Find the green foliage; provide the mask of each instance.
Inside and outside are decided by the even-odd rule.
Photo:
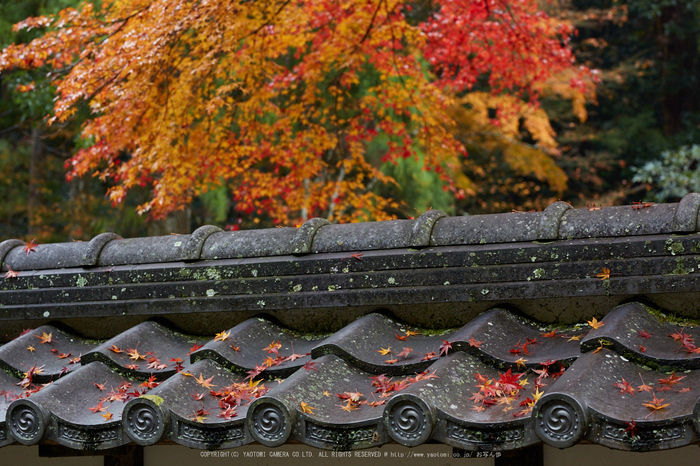
[[[684,146],[676,150],[663,151],[660,159],[651,161],[638,168],[633,169],[636,173],[633,179],[634,182],[646,183],[652,185],[653,189],[649,194],[649,198],[657,202],[674,201],[679,199],[691,192],[700,192],[700,144],[690,146]]]

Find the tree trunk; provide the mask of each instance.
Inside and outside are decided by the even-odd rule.
[[[42,196],[41,190],[43,185],[43,172],[44,152],[42,140],[43,131],[39,128],[33,127],[31,131],[30,143],[31,147],[29,166],[29,190],[27,206],[28,226],[27,234],[32,235],[36,235],[40,228],[39,208],[41,204]]]

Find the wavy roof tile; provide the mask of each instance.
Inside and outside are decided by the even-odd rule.
[[[413,447],[433,440],[467,450],[512,450],[543,443],[562,448],[586,441],[624,450],[651,451],[698,442],[700,351],[695,343],[699,331],[691,324],[699,309],[700,226],[697,221],[700,195],[692,193],[677,204],[580,209],[558,202],[541,212],[452,217],[433,210],[416,219],[339,226],[314,218],[300,227],[229,233],[208,225],[189,235],[127,239],[106,232],[89,242],[40,245],[28,253],[17,239],[0,242],[0,263],[8,276],[0,281],[0,319],[5,337],[0,353],[0,445],[54,442],[72,449],[103,450],[131,443],[151,445],[167,440],[201,449],[231,448],[254,442],[273,447],[295,440],[318,448],[344,450],[367,448],[393,442]],[[656,309],[677,314],[675,321]],[[37,327],[14,338],[26,326]]]

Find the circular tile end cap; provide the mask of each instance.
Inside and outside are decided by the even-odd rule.
[[[284,403],[274,398],[267,398],[263,397],[256,400],[249,406],[246,422],[249,432],[256,441],[265,446],[272,447],[282,446],[288,439],[296,420],[295,412],[291,412]]]
[[[146,395],[128,402],[124,409],[122,417],[124,431],[131,440],[138,445],[147,446],[153,445],[159,442],[164,436],[169,420],[169,412],[162,408],[163,399],[161,397]]]
[[[415,395],[407,394],[402,394],[391,399],[384,410],[383,420],[386,431],[393,440],[403,445],[411,447],[420,445],[426,442],[432,435],[433,429],[435,425],[435,415],[432,409],[421,399]]]
[[[11,437],[21,444],[28,445],[33,445],[42,440],[48,420],[48,416],[34,403],[29,400],[23,399],[12,403],[8,409],[6,415],[6,419]]]
[[[534,424],[535,432],[540,439],[547,444],[559,448],[566,448],[575,445],[583,438],[586,433],[588,425],[587,410],[578,400],[566,394],[555,393],[544,395],[533,409],[532,418]]]

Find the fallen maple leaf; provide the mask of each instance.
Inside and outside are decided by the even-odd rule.
[[[216,416],[219,417],[223,418],[226,420],[230,420],[236,417],[237,413],[234,407],[230,406],[225,409],[219,414]]]
[[[146,358],[144,354],[140,354],[137,349],[138,348],[128,348],[126,352],[126,353],[132,361],[145,360]]]
[[[34,347],[30,345],[30,346],[27,347],[27,351],[28,350],[31,352],[35,352],[35,348]]]
[[[644,418],[646,419],[652,414],[669,406],[671,403],[662,404],[665,398],[658,399],[654,393],[652,393],[653,397],[652,401],[647,403],[642,403],[642,405],[648,408],[651,412]]]
[[[211,383],[214,377],[214,376],[211,377],[207,379],[204,379],[202,374],[200,371],[200,375],[199,378],[195,378],[195,382],[203,387],[208,389],[216,386]]]
[[[442,356],[447,355],[450,350],[452,349],[452,343],[446,340],[442,340],[442,345],[440,345],[439,350],[439,355]]]
[[[214,341],[220,341],[222,342],[228,339],[230,335],[231,332],[229,331],[224,331],[220,333],[217,333],[214,339]]]
[[[192,420],[196,422],[200,422],[200,423],[207,419],[207,415],[211,414],[210,413],[211,408],[205,410],[202,406],[202,408],[198,409],[195,410],[193,415],[189,418]]]
[[[42,344],[48,343],[52,343],[54,341],[52,338],[52,332],[47,333],[43,331],[41,336],[37,335],[34,336],[38,338],[42,341],[39,342]]]
[[[639,210],[648,208],[654,205],[656,205],[652,202],[639,202],[633,201],[632,204],[632,209],[635,210]]]
[[[631,437],[635,437],[637,434],[637,426],[636,422],[632,419],[631,419],[630,423],[626,422],[624,423],[628,426],[627,427],[623,432],[624,433],[628,432],[630,436]]]
[[[526,364],[525,364],[528,360],[525,359],[521,357],[515,361],[516,367],[518,368],[522,367],[524,371],[525,368],[526,370]]]
[[[302,367],[308,372],[311,370],[313,370],[317,371],[319,370],[315,367],[316,365],[316,363],[310,360],[306,362]]]
[[[314,414],[313,411],[316,408],[309,405],[305,402],[301,402],[299,403],[302,410],[302,413],[307,414]]]
[[[88,409],[94,413],[106,411],[108,408],[103,406],[103,401],[100,401],[97,405],[93,407],[89,407]]]
[[[99,391],[104,391],[106,389],[105,386],[107,382],[106,382],[102,384],[92,382],[97,387]]]
[[[653,335],[653,331],[650,335],[646,330],[640,330],[642,331],[638,331],[638,336],[644,338],[648,340]]]
[[[188,355],[189,355],[194,352],[203,347],[203,345],[199,345],[195,342],[193,346],[190,349],[188,353]]]
[[[141,383],[141,386],[151,389],[156,387],[160,384],[156,381],[156,376],[152,374],[147,380]]]
[[[594,317],[591,319],[593,320],[587,321],[588,325],[594,329],[598,329],[604,325],[604,322],[600,322]]]
[[[381,348],[380,350],[374,350],[379,353],[383,356],[390,354],[391,353],[392,353],[392,352],[390,347],[385,348]]]
[[[403,350],[396,355],[396,358],[401,358],[399,357],[408,358],[409,354],[414,351],[409,347],[403,347]]]
[[[32,252],[36,252],[36,249],[38,245],[39,244],[35,243],[35,239],[34,239],[29,242],[25,242],[22,250],[28,255]]]
[[[405,335],[408,337],[420,335],[420,333],[416,331],[408,330],[406,332],[405,330]]]
[[[542,337],[551,338],[553,338],[557,336],[558,329],[555,329],[551,331],[546,333],[541,333]]]
[[[7,267],[8,271],[5,273],[4,278],[7,279],[15,278],[19,276],[19,272],[12,270],[8,264]]]
[[[279,354],[279,350],[282,346],[282,344],[278,341],[274,341],[271,343],[266,347],[261,350],[266,351],[267,351],[268,354],[272,353],[277,354]]]
[[[105,423],[113,418],[113,414],[108,412],[104,412],[106,413],[99,415],[105,418]]]
[[[395,333],[395,336],[397,340],[403,341],[407,339],[409,337],[406,335],[401,336]]]
[[[612,385],[620,389],[620,394],[629,393],[633,395],[634,396],[636,396],[635,391],[631,384],[628,382],[623,378],[622,377],[622,382],[615,383]]]
[[[603,280],[609,279],[611,275],[611,271],[610,269],[605,267],[601,267],[601,272],[595,275],[594,276]]]
[[[678,383],[685,378],[687,377],[685,376],[676,376],[675,372],[668,377],[669,378],[662,379],[658,379],[659,383],[662,385],[666,385],[670,386],[674,385]]]
[[[480,348],[481,346],[481,344],[485,343],[482,341],[477,341],[472,335],[468,341],[469,345],[472,347]],[[451,345],[450,348],[451,350]]]
[[[108,349],[111,351],[118,354],[123,352],[123,350],[119,348],[115,345],[114,344]]]

